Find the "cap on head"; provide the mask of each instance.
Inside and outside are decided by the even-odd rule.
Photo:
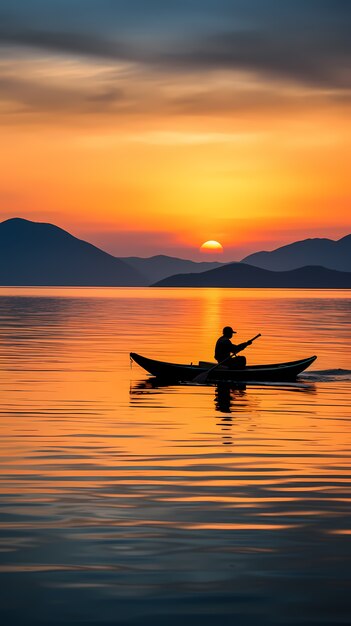
[[[227,337],[231,337],[232,335],[236,333],[230,326],[227,326],[223,328],[223,336]]]

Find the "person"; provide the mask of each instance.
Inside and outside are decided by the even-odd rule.
[[[223,327],[223,334],[216,342],[214,358],[220,363],[225,360],[228,359],[226,363],[222,364],[232,369],[243,369],[246,365],[246,358],[243,356],[237,357],[237,353],[243,350],[253,342],[249,341],[236,345],[231,342],[231,338],[236,332],[229,326]],[[234,355],[233,359],[230,355]]]

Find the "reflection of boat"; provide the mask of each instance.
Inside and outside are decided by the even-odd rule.
[[[235,408],[235,402],[238,400],[243,400],[245,397],[246,384],[240,382],[236,384],[220,382],[216,385],[215,394],[215,407],[216,411],[223,413],[231,413]]]
[[[313,356],[308,358],[292,362],[273,364],[248,366],[243,369],[229,369],[222,366],[217,367],[212,371],[208,371],[216,365],[213,363],[200,363],[196,365],[177,364],[154,360],[142,356],[135,353],[130,353],[130,357],[139,365],[148,372],[160,379],[171,381],[191,381],[200,374],[208,372],[208,377],[206,382],[227,381],[234,381],[255,382],[266,381],[271,382],[290,381],[294,381],[298,375],[311,365],[317,357]]]

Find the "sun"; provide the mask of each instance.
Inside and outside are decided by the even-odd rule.
[[[206,253],[223,253],[223,249],[222,245],[218,242],[213,240],[210,240],[203,243],[200,248],[200,251]]]

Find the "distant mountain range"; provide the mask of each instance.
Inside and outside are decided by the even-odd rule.
[[[0,223],[0,285],[95,286],[146,286],[152,284],[159,286],[214,287],[244,287],[351,288],[351,273],[316,266],[331,263],[331,255],[325,254],[324,262],[311,261],[304,267],[290,271],[284,271],[284,263],[294,263],[292,251],[296,250],[295,263],[302,263],[303,254],[319,258],[321,247],[335,250],[334,262],[351,269],[350,256],[351,234],[337,242],[329,240],[308,240],[285,246],[272,252],[263,252],[247,257],[250,263],[237,263],[223,264],[216,262],[196,262],[163,255],[146,258],[133,257],[117,258],[51,224],[39,223],[19,218],[13,218]],[[277,264],[279,271],[272,271],[251,265],[255,256],[261,262]]]
[[[122,260],[142,274],[145,279],[145,284],[149,285],[169,276],[180,273],[198,273],[220,267],[224,264],[217,262],[196,262],[163,255],[159,255],[148,258],[132,257],[121,257]]]
[[[284,271],[310,265],[321,266],[332,269],[349,272],[351,271],[351,234],[337,241],[329,239],[320,239],[316,238],[303,240],[286,245],[270,252],[264,251],[258,252],[245,257],[242,262],[258,267],[275,271]]]
[[[351,273],[341,272],[317,266],[309,266],[289,271],[273,272],[242,263],[231,263],[216,269],[197,274],[179,274],[159,281],[153,286],[162,287],[187,287],[250,288],[351,288]]]
[[[176,273],[199,272],[216,267],[220,267],[221,263],[205,262],[201,263],[164,256],[157,256],[145,259],[136,257],[117,258],[51,224],[35,222],[20,218],[13,218],[0,223],[0,285],[102,286],[146,286],[165,277]]]

